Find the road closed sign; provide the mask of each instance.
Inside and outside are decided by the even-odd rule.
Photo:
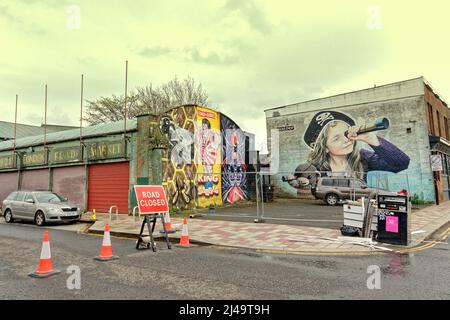
[[[157,213],[165,213],[169,210],[164,188],[158,185],[135,185],[134,188],[139,208],[139,210],[141,215]]]

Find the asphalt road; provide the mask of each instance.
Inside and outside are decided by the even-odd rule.
[[[321,200],[303,199],[284,199],[278,198],[272,202],[264,203],[264,218],[266,223],[307,226],[334,229],[338,230],[343,224],[343,209],[342,204],[334,206],[330,206],[326,204]],[[257,208],[256,203],[243,203],[221,208],[217,208],[215,213],[208,213],[208,209],[198,209],[197,211],[203,215],[199,219],[218,220],[245,222],[253,222],[257,217]],[[414,206],[413,211],[422,208],[426,206]],[[258,208],[262,213],[262,207]]]
[[[297,225],[326,228],[339,229],[343,223],[343,212],[342,205],[333,206],[329,206],[320,200],[292,199],[277,199],[272,202],[264,203],[264,217],[267,223]],[[253,204],[245,205],[240,204],[236,206],[231,206],[223,208],[218,208],[215,213],[209,215],[207,210],[199,210],[203,215],[200,219],[223,220],[243,222],[252,222],[257,216],[257,207],[254,202]],[[259,211],[262,212],[262,207]]]
[[[450,257],[448,244],[439,244],[429,249],[405,255],[387,255],[364,257],[317,257],[267,254],[246,250],[201,246],[168,250],[163,243],[158,243],[159,252],[134,250],[134,240],[112,238],[114,254],[121,256],[119,260],[104,262],[93,261],[93,257],[99,254],[102,238],[68,231],[49,229],[53,263],[54,267],[62,270],[61,274],[44,279],[32,279],[26,275],[36,269],[40,253],[43,229],[32,225],[10,224],[0,224],[0,299],[219,299],[450,299],[450,269],[448,263]],[[68,290],[66,282],[69,276],[66,271],[70,265],[79,266],[81,271],[81,290]],[[367,279],[372,275],[367,273],[368,266],[378,266],[380,270],[381,289],[368,290]]]

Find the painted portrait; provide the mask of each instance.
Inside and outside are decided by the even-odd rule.
[[[410,161],[409,156],[396,146],[381,136],[377,135],[377,131],[388,129],[389,125],[388,119],[384,118],[377,119],[374,124],[368,125],[357,124],[349,115],[336,111],[320,111],[313,116],[303,135],[303,142],[308,146],[309,150],[307,161],[297,166],[294,173],[283,177],[283,181],[287,182],[295,189],[307,189],[311,187],[319,176],[338,176],[361,179],[367,182],[367,173],[371,171],[383,171],[397,173],[407,169]],[[359,146],[363,143],[370,148]]]

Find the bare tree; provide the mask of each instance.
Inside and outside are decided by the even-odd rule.
[[[176,77],[160,87],[155,87],[151,84],[144,87],[138,87],[135,92],[131,92],[127,99],[128,108],[127,117],[130,119],[142,114],[160,114],[174,107],[187,104],[203,106],[208,106],[208,96],[201,84],[196,84],[194,78],[188,77],[181,81]],[[90,125],[107,122],[122,120],[124,117],[124,97],[112,95],[112,97],[102,97],[93,101],[87,101],[87,110],[83,119],[87,121]]]

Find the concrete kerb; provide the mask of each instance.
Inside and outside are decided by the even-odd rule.
[[[118,231],[116,231],[110,230],[110,235],[113,237],[132,239],[137,240],[138,236],[138,234],[130,232]],[[178,243],[180,239],[180,237],[175,234],[169,234],[169,241],[174,244]],[[202,246],[211,245],[211,243],[204,242],[202,241],[193,240],[189,239],[190,243],[196,245]],[[88,234],[99,235],[103,235],[104,231],[102,230],[96,230],[98,229],[91,230],[92,226],[87,231]],[[157,240],[165,240],[165,236],[160,234],[154,234],[154,239]]]
[[[388,254],[391,253],[406,254],[410,251],[428,247],[428,245],[423,243],[428,241],[431,246],[434,241],[430,241],[440,229],[450,226],[450,221],[446,216],[436,221],[432,225],[432,229],[425,233],[423,237],[414,239],[413,238],[414,244],[407,247],[391,245],[384,245],[385,248],[393,250],[391,251],[368,248],[365,251],[362,247],[358,250],[337,250],[315,249],[300,250],[290,249],[275,249],[264,247],[252,247],[236,245],[223,244],[219,244],[211,242],[192,239],[190,236],[190,243],[201,246],[210,246],[230,248],[241,249],[248,249],[266,253],[299,255],[322,256],[326,255],[333,256],[364,256]],[[119,231],[110,230],[111,236],[132,239],[137,239],[137,234],[131,232]],[[95,223],[88,229],[88,233],[100,235],[103,234],[103,227],[100,229],[92,229],[96,223]],[[179,242],[180,236],[172,233],[169,237],[170,242],[175,244]],[[162,240],[166,237],[157,235],[154,240]]]

